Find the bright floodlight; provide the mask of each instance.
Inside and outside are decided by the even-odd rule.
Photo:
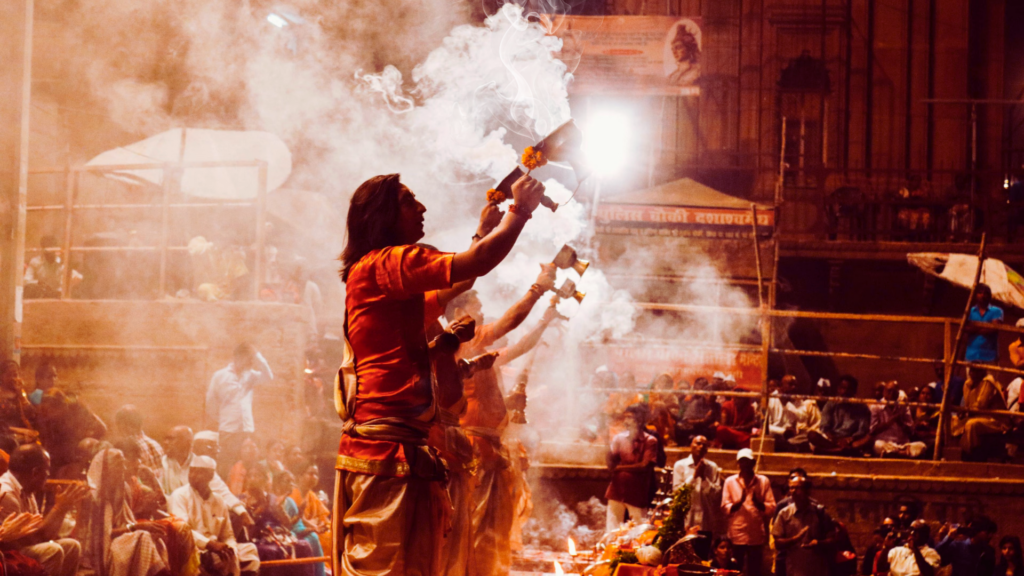
[[[268,22],[275,26],[279,28],[284,28],[288,24],[287,20],[276,14],[270,13],[267,17]]]
[[[597,172],[606,175],[612,174],[620,170],[624,165],[630,145],[630,135],[629,118],[623,113],[609,110],[596,113],[585,125],[582,149],[586,155],[588,162]]]

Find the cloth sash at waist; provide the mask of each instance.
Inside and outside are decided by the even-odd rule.
[[[337,455],[336,468],[340,469],[369,474],[402,477],[410,476],[426,480],[447,481],[448,471],[444,461],[432,447],[426,446],[429,423],[416,420],[390,417],[370,420],[363,423],[357,423],[352,419],[346,420],[343,425],[342,434],[357,438],[394,442],[402,444],[405,457],[404,462],[394,458],[376,460],[362,459],[344,455]]]

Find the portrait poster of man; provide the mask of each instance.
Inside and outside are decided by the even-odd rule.
[[[686,96],[697,96],[700,92],[701,61],[703,49],[700,18],[659,16],[547,16],[546,22],[552,32],[564,41],[559,55],[575,78],[570,86],[572,92],[590,94],[620,94]]]

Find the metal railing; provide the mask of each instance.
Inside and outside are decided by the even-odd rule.
[[[252,298],[258,299],[264,264],[267,182],[267,163],[263,161],[219,161],[215,162],[183,162],[69,167],[31,170],[29,175],[65,174],[65,203],[27,206],[28,213],[64,212],[64,223],[61,247],[50,249],[62,253],[64,260],[60,299],[70,299],[72,269],[71,254],[90,252],[159,252],[158,295],[163,296],[167,290],[169,252],[187,251],[187,246],[170,246],[171,210],[231,207],[255,207],[255,245]],[[159,243],[152,246],[75,246],[73,237],[76,212],[94,210],[145,211],[160,210]],[[172,198],[180,193],[180,180],[186,169],[196,168],[251,168],[257,170],[257,189],[254,201],[172,202]],[[82,174],[108,175],[143,170],[162,170],[161,189],[161,203],[100,203],[76,204]],[[29,249],[25,251],[41,251],[41,249]],[[26,250],[23,244],[19,249]]]

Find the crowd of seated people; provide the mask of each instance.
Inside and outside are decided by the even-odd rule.
[[[45,363],[36,370],[35,388],[24,385],[17,362],[0,364],[0,552],[6,576],[72,576],[77,574],[161,576],[232,575],[323,576],[327,570],[323,561],[261,566],[261,561],[322,557],[330,547],[330,505],[320,487],[319,469],[300,448],[272,438],[261,448],[254,440],[246,440],[226,482],[218,474],[220,434],[207,430],[195,432],[184,424],[171,429],[161,443],[146,434],[143,413],[132,405],[121,406],[109,427],[91,409],[59,385],[55,367]]]
[[[602,413],[594,419],[601,431],[591,435],[591,440],[608,440],[623,429],[620,415],[628,405],[645,405],[648,431],[658,440],[660,447],[688,446],[695,436],[705,437],[713,448],[736,450],[749,447],[755,438],[772,438],[775,452],[798,452],[850,457],[929,458],[934,450],[944,383],[941,363],[934,382],[904,390],[896,380],[876,382],[870,397],[858,396],[860,385],[856,377],[845,374],[832,383],[822,378],[816,388],[817,399],[800,398],[808,393],[793,374],[768,380],[768,406],[761,410],[760,387],[738,385],[732,376],[718,372],[709,378],[697,377],[692,383],[663,372],[646,383],[637,383],[632,373],[617,374],[602,366],[593,381],[593,391],[602,398]],[[1021,377],[1004,386],[994,375],[972,366],[963,377],[951,377],[948,403],[951,408],[947,446],[959,448],[965,461],[995,458],[1009,459],[1017,455],[1016,447],[1024,438],[1024,420],[965,412],[969,410],[1019,410]]]

